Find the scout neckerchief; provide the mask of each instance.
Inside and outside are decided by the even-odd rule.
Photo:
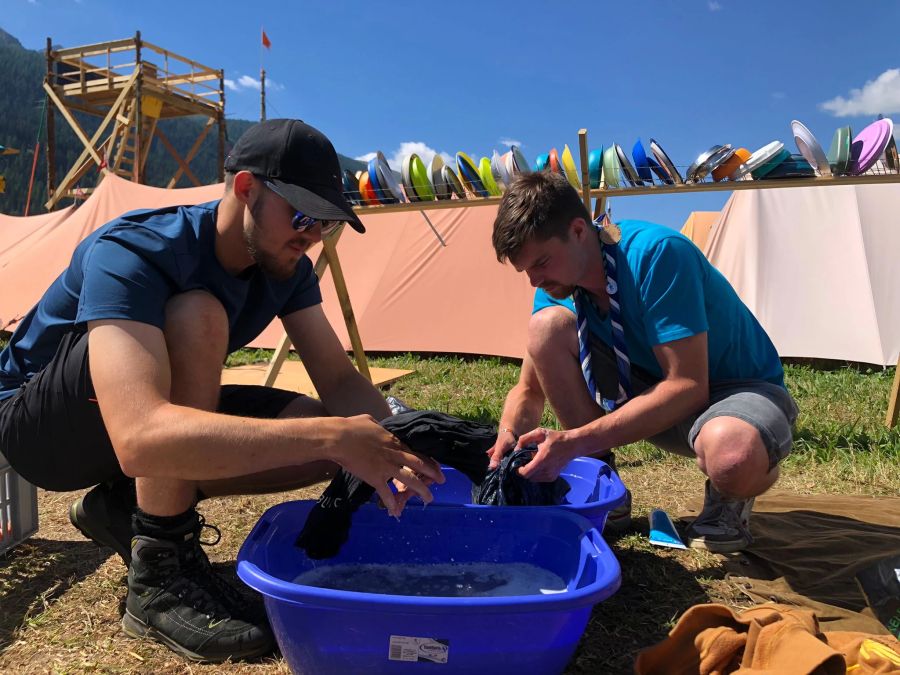
[[[602,260],[605,268],[607,283],[606,289],[610,300],[610,318],[612,329],[613,350],[616,357],[618,376],[618,395],[615,400],[604,398],[595,383],[591,365],[591,347],[587,311],[588,305],[591,301],[584,289],[576,287],[574,296],[581,368],[590,395],[606,412],[611,412],[631,398],[630,363],[624,334],[616,273],[616,253],[621,235],[620,229],[605,213],[593,223],[601,243]]]

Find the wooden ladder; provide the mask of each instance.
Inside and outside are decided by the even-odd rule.
[[[127,122],[119,125],[117,134],[120,138],[116,146],[115,137],[111,139],[110,147],[115,146],[115,158],[109,169],[118,175],[130,180],[135,180],[136,142],[135,125],[134,120],[136,104],[133,99],[128,107]],[[147,160],[155,133],[158,119],[144,115],[140,136],[140,156],[141,160],[140,175],[144,174]]]

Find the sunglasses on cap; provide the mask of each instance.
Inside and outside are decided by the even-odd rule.
[[[336,220],[320,220],[307,215],[297,209],[292,219],[292,228],[299,233],[306,231],[313,227],[317,222],[321,222],[321,233],[323,237],[329,235],[337,229],[344,221]],[[270,181],[265,179],[261,179],[263,183],[267,188],[287,201],[274,184]]]

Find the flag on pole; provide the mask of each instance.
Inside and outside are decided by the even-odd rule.
[[[270,48],[271,46],[271,42],[266,33],[263,29],[262,31],[262,45],[266,48]]]

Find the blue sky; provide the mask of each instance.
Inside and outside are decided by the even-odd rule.
[[[47,35],[58,45],[74,46],[130,36],[139,29],[145,39],[227,73],[227,116],[254,120],[259,112],[260,29],[264,27],[273,45],[263,56],[270,84],[267,94],[269,116],[298,116],[325,131],[340,152],[357,158],[379,149],[390,158],[416,150],[426,161],[434,151],[452,155],[461,150],[480,158],[517,141],[529,159],[567,143],[577,155],[577,130],[587,128],[590,148],[617,142],[629,149],[637,137],[656,139],[677,164],[686,166],[711,145],[728,143],[754,150],[776,139],[794,149],[790,120],[801,119],[827,149],[835,128],[849,124],[857,132],[878,114],[900,113],[900,61],[896,47],[900,2],[878,1],[855,5],[837,1],[687,0],[636,2],[519,0],[514,2],[456,0],[448,4],[402,0],[391,2],[236,2],[232,0],[135,3],[107,0],[5,0],[0,26],[31,49],[43,49]],[[612,204],[615,218],[639,217],[679,228],[691,210],[719,210],[729,193],[616,198]]]

